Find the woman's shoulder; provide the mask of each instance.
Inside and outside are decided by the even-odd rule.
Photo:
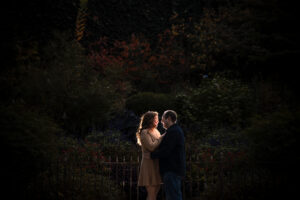
[[[148,131],[148,129],[143,129],[141,132],[141,134],[148,134],[149,129]]]

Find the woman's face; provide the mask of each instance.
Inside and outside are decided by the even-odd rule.
[[[154,127],[157,127],[159,122],[159,121],[157,114],[154,118],[153,123]]]

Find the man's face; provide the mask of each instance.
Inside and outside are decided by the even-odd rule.
[[[162,116],[161,122],[163,126],[163,128],[167,129],[169,127],[169,123],[168,119],[165,118],[165,116]]]

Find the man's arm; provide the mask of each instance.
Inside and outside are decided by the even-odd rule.
[[[162,158],[167,157],[171,154],[173,150],[176,145],[177,137],[178,137],[177,132],[170,132],[165,135],[165,137],[163,143],[162,142],[158,149],[151,153],[150,155],[152,159],[158,158]]]

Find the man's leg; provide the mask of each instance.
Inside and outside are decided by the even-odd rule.
[[[166,200],[182,200],[181,185],[181,180],[179,176],[174,173],[170,172],[166,172],[163,177],[163,180],[165,188],[166,196]]]

